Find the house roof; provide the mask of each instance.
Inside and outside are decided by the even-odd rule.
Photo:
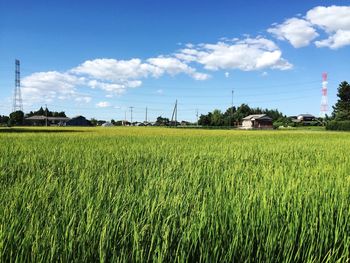
[[[249,115],[242,119],[245,120],[272,120],[272,118],[271,118],[265,114],[256,114],[252,115]]]
[[[26,120],[40,121],[38,120],[46,120],[46,119],[50,121],[67,121],[71,119],[67,117],[48,117],[41,115],[33,115],[35,116],[27,117]]]
[[[315,118],[315,116],[311,114],[299,114],[298,117],[306,117]]]

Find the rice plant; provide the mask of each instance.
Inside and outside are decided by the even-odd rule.
[[[167,262],[350,262],[350,133],[303,131],[214,131],[135,127],[131,128],[39,129],[0,133],[0,261],[5,262],[146,262],[150,261]]]

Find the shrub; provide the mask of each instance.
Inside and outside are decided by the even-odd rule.
[[[346,131],[350,131],[350,121],[329,121],[326,125],[326,130],[333,130]]]
[[[276,129],[277,129],[282,126],[286,126],[285,125],[283,122],[277,121],[273,123],[273,128]]]

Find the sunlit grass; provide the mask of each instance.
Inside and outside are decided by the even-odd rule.
[[[318,131],[272,131],[188,130],[137,127],[133,128],[116,128],[59,128],[54,133],[52,128],[24,129],[19,132],[0,132],[0,258],[2,262],[81,261],[160,261],[251,262],[348,262],[350,255],[350,134]]]

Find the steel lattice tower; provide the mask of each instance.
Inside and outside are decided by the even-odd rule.
[[[321,102],[320,113],[320,117],[325,117],[328,111],[328,102],[327,87],[328,81],[327,83],[327,78],[328,76],[326,72],[325,72],[323,73],[322,74],[322,95]]]
[[[21,93],[20,82],[20,62],[17,58],[15,61],[15,87],[13,101],[13,108],[12,110],[13,112],[18,111],[23,111],[23,105]]]

